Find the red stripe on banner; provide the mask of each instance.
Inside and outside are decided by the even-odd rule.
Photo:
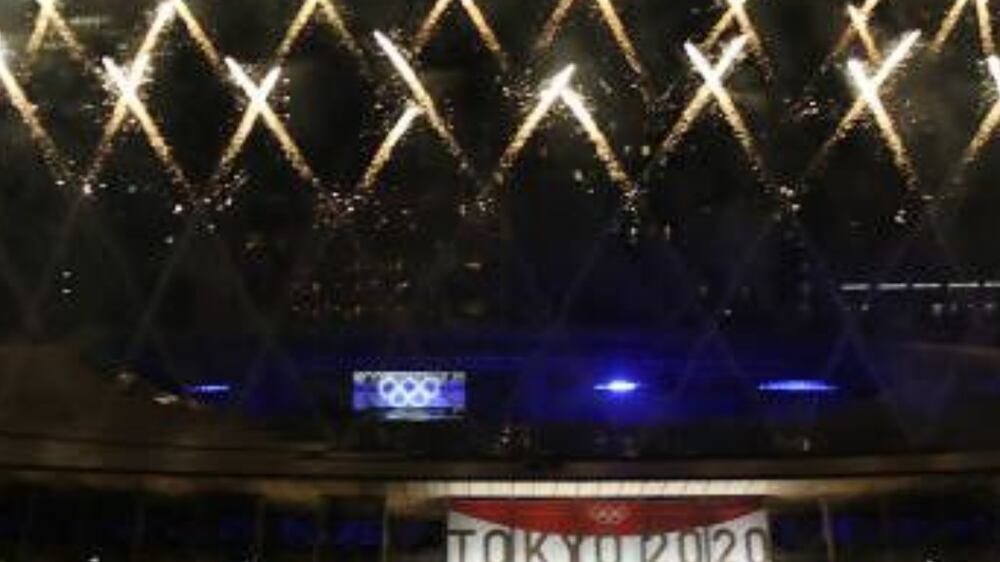
[[[500,526],[541,533],[597,535],[635,535],[673,532],[698,527],[710,526],[734,520],[760,510],[762,505],[758,499],[739,499],[626,501],[608,500],[455,500],[450,504],[453,511]]]

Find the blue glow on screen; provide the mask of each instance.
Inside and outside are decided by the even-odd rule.
[[[204,396],[215,396],[228,394],[232,389],[229,384],[198,384],[196,385],[190,385],[184,388],[188,394]]]
[[[640,384],[631,380],[621,378],[617,378],[594,386],[595,390],[612,394],[621,395],[633,393],[639,389]]]
[[[464,411],[466,406],[466,373],[456,372],[355,372],[353,382],[353,405],[355,411],[379,411],[386,419],[411,420],[434,419],[455,416]]]
[[[824,380],[814,379],[784,379],[780,380],[774,380],[765,382],[758,385],[758,390],[762,392],[775,393],[798,394],[827,394],[836,392],[840,390],[839,386]]]

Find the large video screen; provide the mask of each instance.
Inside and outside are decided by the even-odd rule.
[[[462,372],[370,371],[353,373],[353,407],[356,412],[375,412],[382,419],[404,421],[428,421],[460,417],[466,409],[466,374]]]

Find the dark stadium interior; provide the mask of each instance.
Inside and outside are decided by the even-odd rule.
[[[102,561],[138,558],[438,560],[444,547],[446,494],[428,493],[411,509],[392,509],[392,485],[408,481],[774,481],[777,492],[767,498],[775,557],[782,560],[983,560],[1000,553],[996,470],[1000,465],[1000,246],[996,240],[1000,68],[990,37],[997,8],[985,0],[868,0],[859,3],[738,0],[166,0],[0,1],[0,468],[0,560]],[[437,390],[443,372],[459,401],[429,413],[367,405],[387,391]],[[514,140],[549,96],[550,105],[521,144]],[[854,102],[861,117],[841,130]]]

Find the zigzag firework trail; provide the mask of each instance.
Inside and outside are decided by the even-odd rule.
[[[882,54],[877,45],[872,35],[869,27],[868,18],[861,9],[849,4],[847,10],[851,23],[852,28],[855,30],[862,44],[869,59],[876,64],[882,62]]]
[[[771,73],[771,66],[759,34],[750,19],[746,11],[747,0],[727,0],[728,8],[713,27],[706,38],[701,44],[701,50],[714,50],[723,36],[735,22],[740,34],[745,38],[753,55],[759,62],[767,73]]]
[[[260,116],[263,105],[266,101],[266,97],[272,92],[280,76],[280,69],[274,68],[266,75],[245,111],[221,158],[211,183],[221,180],[231,169],[232,164],[242,149]]]
[[[177,185],[184,188],[191,187],[183,171],[177,163],[168,144],[141,99],[138,91],[144,71],[148,64],[148,57],[144,56],[134,61],[132,69],[126,72],[111,59],[107,57],[103,58],[103,63],[109,76],[119,91],[120,98],[124,101],[128,109],[136,119],[148,140],[151,147],[166,168]]]
[[[258,85],[254,83],[240,65],[230,58],[226,58],[225,63],[237,85],[241,87],[250,101],[243,120],[226,153],[231,161],[239,151],[257,119],[262,118],[267,128],[271,131],[289,162],[301,178],[309,184],[315,185],[318,181],[307,160],[285,126],[267,102],[267,98],[275,86],[280,75],[280,69],[273,68]],[[239,134],[242,127],[246,129],[241,141]]]
[[[993,36],[992,16],[989,9],[989,0],[975,0],[976,15],[979,31],[981,47],[985,55],[991,55],[995,53],[995,44]],[[939,52],[952,34],[959,20],[970,0],[955,0],[943,21],[940,29],[932,42],[932,51]]]
[[[135,58],[130,66],[129,77],[129,82],[135,81],[137,86],[145,73],[150,56],[165,28],[175,15],[175,3],[171,1],[159,5],[153,22],[140,44]],[[110,117],[104,128],[103,133],[94,157],[83,180],[85,187],[89,186],[100,173],[112,149],[114,140],[124,124],[129,112],[127,100],[119,94]]]
[[[406,108],[403,114],[390,131],[376,152],[361,181],[359,187],[364,190],[372,189],[385,165],[389,162],[396,147],[412,126],[413,122],[424,112],[419,106],[412,103]]]
[[[631,197],[635,194],[636,188],[620,162],[606,137],[597,124],[588,110],[584,101],[581,96],[568,87],[561,90],[560,97],[569,108],[588,136],[595,148],[599,158],[605,165],[612,180]]]
[[[920,31],[914,31],[907,34],[904,38],[883,62],[876,74],[868,80],[868,84],[877,92],[907,58],[920,36]],[[836,131],[821,153],[826,151],[830,146],[842,140],[862,116],[868,103],[863,96],[859,96],[838,126]]]
[[[714,94],[718,100],[717,90],[724,91],[721,84],[722,79],[730,70],[742,54],[748,40],[747,36],[742,36],[729,43],[714,68],[710,67],[707,61],[693,45],[689,44],[685,45],[686,50],[696,70],[701,74],[705,82],[698,90],[680,117],[659,147],[659,152],[667,154],[673,151],[708,105]],[[724,111],[731,125],[742,121],[733,121],[729,115]],[[744,127],[733,126],[737,130]]]
[[[35,105],[29,100],[8,65],[4,51],[2,38],[0,38],[0,81],[12,104],[27,127],[33,140],[42,152],[43,157],[51,171],[58,180],[65,180],[73,174],[71,168],[65,161],[55,143],[39,119]]]
[[[560,99],[561,94],[568,86],[575,71],[574,65],[569,65],[552,79],[548,87],[543,90],[540,96],[539,101],[516,133],[501,157],[498,172],[501,178],[512,167],[520,153],[543,119],[547,116],[555,102]]]
[[[319,9],[332,26],[347,49],[356,57],[363,59],[363,53],[348,28],[344,19],[335,5],[329,0],[304,0],[299,10],[285,34],[276,53],[276,59],[281,62],[287,57],[306,26],[314,16]]]
[[[486,46],[495,56],[502,67],[506,67],[507,63],[507,57],[494,31],[483,13],[474,0],[461,0],[461,4]]]
[[[723,65],[727,62],[725,58],[721,61],[717,68],[713,68],[711,64],[699,50],[692,43],[685,43],[685,49],[694,67],[703,78],[708,89],[718,104],[725,119],[732,129],[748,157],[757,169],[763,169],[762,159],[753,137],[742,116],[724,86],[722,80],[730,63]],[[742,43],[737,43],[733,48],[735,52],[743,49]]]
[[[64,19],[59,10],[55,0],[37,0],[39,7],[39,12],[36,17],[34,27],[26,48],[29,55],[35,55],[40,48],[50,25],[54,27],[56,33],[66,45],[71,56],[78,62],[89,68],[91,67],[86,51]]]
[[[121,86],[127,86],[137,92],[154,51],[171,23],[179,16],[187,31],[216,72],[222,73],[221,57],[206,33],[183,0],[167,0],[158,5],[152,24],[142,39],[125,80],[117,80],[116,75],[125,73],[110,58],[104,61],[105,70],[118,87],[119,95],[104,130],[93,159],[83,179],[85,186],[89,186],[100,173],[112,150],[114,139],[121,130],[130,111],[135,115],[155,150],[177,182],[187,186],[187,181],[170,152],[169,147],[143,105],[140,97],[136,92],[133,100],[121,90]],[[137,113],[136,108],[142,109]]]
[[[183,0],[172,0],[173,9],[185,25],[189,33],[199,48],[215,69],[220,70],[222,66],[222,59],[218,51],[208,36],[187,5]]]
[[[611,0],[594,0],[604,22],[610,31],[614,40],[632,71],[646,82],[648,79],[635,46],[621,18]],[[543,29],[536,44],[536,49],[543,50],[550,47],[570,11],[574,7],[576,0],[560,0],[550,16]],[[644,84],[644,88],[648,90],[648,86]]]
[[[507,64],[507,56],[495,33],[484,14],[474,0],[460,0],[460,4],[472,23],[482,41],[504,68]],[[414,56],[418,56],[426,47],[439,27],[440,22],[455,0],[437,0],[422,23],[416,35],[412,48]]]
[[[878,87],[866,73],[863,65],[860,61],[853,59],[848,62],[848,70],[859,90],[859,94],[873,115],[885,141],[891,152],[895,163],[911,186],[916,184],[916,175],[904,144],[878,94]]]
[[[409,63],[396,46],[381,32],[375,31],[374,36],[379,46],[389,59],[391,63],[410,91],[414,99],[423,110],[432,126],[437,133],[446,143],[450,151],[455,157],[464,162],[465,158],[464,154],[447,124],[438,111],[435,102],[426,89]]]
[[[543,28],[536,43],[536,49],[541,50],[547,49],[555,39],[555,37],[569,13],[570,9],[574,6],[576,0],[559,0],[559,2],[551,14]]]
[[[863,30],[867,30],[869,21],[875,9],[877,9],[882,0],[865,0],[864,4],[859,8],[848,3],[848,12],[851,21],[839,38],[828,60],[837,58],[843,51],[847,49],[853,39]],[[857,22],[864,22],[864,26],[859,26]]]
[[[988,69],[993,80],[998,98],[981,124],[976,134],[963,155],[963,164],[967,165],[976,159],[982,150],[993,137],[1000,123],[1000,58],[993,54],[987,60]]]
[[[599,158],[605,166],[612,180],[630,196],[635,195],[636,187],[618,159],[607,138],[590,113],[582,96],[571,89],[569,85],[575,71],[575,65],[569,65],[554,77],[540,95],[538,102],[518,130],[502,156],[497,174],[499,181],[503,183],[504,175],[513,165],[526,144],[534,134],[541,122],[550,112],[557,101],[562,101],[569,109],[584,130],[594,147]]]
[[[596,0],[597,5],[615,40],[626,59],[629,65],[637,75],[644,76],[645,72],[642,65],[637,51],[621,19],[610,0]]]

